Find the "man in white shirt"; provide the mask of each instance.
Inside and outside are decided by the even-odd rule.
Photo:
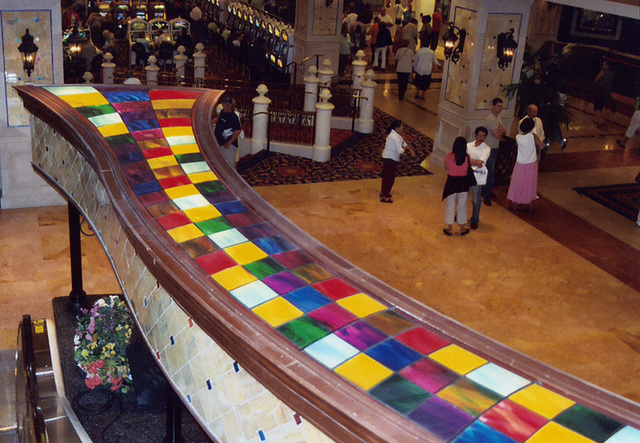
[[[497,97],[492,100],[492,106],[491,111],[485,119],[484,125],[489,131],[486,138],[486,144],[491,148],[491,154],[486,165],[488,169],[487,176],[487,181],[482,190],[482,197],[483,201],[487,206],[491,206],[491,201],[493,188],[495,181],[495,167],[499,149],[499,141],[506,134],[506,130],[502,123],[499,114],[503,111],[504,104],[501,98]]]
[[[538,108],[535,104],[531,104],[527,106],[527,112],[526,116],[521,119],[518,123],[518,129],[521,124],[526,118],[530,118],[534,121],[535,125],[534,130],[531,132],[537,135],[541,142],[545,145],[545,149],[540,153],[540,161],[542,161],[546,154],[546,149],[547,145],[545,142],[545,134],[542,121],[538,116]]]
[[[470,222],[470,229],[477,229],[479,224],[479,217],[482,201],[482,187],[486,184],[487,176],[487,168],[486,164],[491,152],[490,148],[485,142],[488,132],[487,128],[480,126],[475,129],[475,141],[471,142],[467,144],[467,153],[471,160],[472,167],[477,184],[471,188],[473,213]]]

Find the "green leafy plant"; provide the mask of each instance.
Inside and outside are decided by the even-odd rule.
[[[78,365],[86,373],[85,384],[90,390],[102,385],[110,387],[112,391],[128,392],[131,388],[132,379],[126,353],[126,348],[132,334],[133,320],[130,313],[125,304],[118,296],[109,296],[97,300],[90,310],[82,310],[85,315],[79,317],[74,338],[74,358]]]

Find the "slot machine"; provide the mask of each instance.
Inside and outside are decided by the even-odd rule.
[[[265,35],[266,45],[265,49],[268,56],[269,62],[275,67],[277,60],[275,53],[276,40],[275,36],[274,27],[273,23],[270,21],[265,22],[266,28]]]
[[[135,14],[136,18],[143,20],[148,20],[148,7],[146,2],[134,2],[132,6]]]
[[[190,22],[187,20],[179,17],[169,21],[170,32],[174,41],[176,41],[182,34],[182,29],[186,29],[188,34],[190,35]]]
[[[166,7],[164,3],[160,3],[156,2],[155,3],[151,3],[151,9],[152,13],[151,14],[154,19],[159,19],[166,20]]]
[[[168,33],[170,37],[172,45],[175,42],[175,38],[171,32],[170,23],[162,18],[156,18],[149,21],[149,28],[151,37],[153,38],[155,44],[155,39],[157,35],[157,31],[159,30],[163,33]]]
[[[129,3],[130,2],[119,2],[115,4],[116,14],[116,20],[119,21],[125,20],[129,15],[129,12],[131,7]]]
[[[136,43],[141,43],[149,53],[150,52],[151,42],[149,23],[145,20],[136,18],[129,21],[127,25],[127,38],[129,45],[131,66],[136,65],[135,53],[132,46]]]
[[[112,2],[110,1],[104,1],[102,2],[98,2],[97,5],[99,14],[103,17],[105,17],[108,15],[112,14]]]
[[[280,48],[278,65],[281,70],[285,70],[293,61],[293,40],[294,30],[290,27],[283,24],[283,28],[280,29],[280,38],[282,43]]]

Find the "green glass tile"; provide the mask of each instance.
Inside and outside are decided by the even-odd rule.
[[[321,324],[306,316],[303,316],[287,323],[277,328],[278,331],[284,336],[290,340],[300,348],[303,348],[325,336],[330,333]]]
[[[204,161],[204,157],[199,153],[193,153],[189,154],[186,154],[176,155],[177,162],[181,164],[186,163],[188,163],[200,162]]]
[[[605,442],[610,436],[623,427],[623,424],[609,417],[603,415],[582,405],[576,405],[571,408],[558,415],[553,421],[561,425],[597,442]]]
[[[222,191],[227,189],[221,182],[217,181],[211,181],[195,184],[195,187],[199,190],[201,194],[204,194],[212,192],[217,192]]]
[[[77,108],[78,112],[87,118],[106,114],[117,113],[111,104],[102,104],[104,105],[89,106]]]
[[[190,257],[195,258],[206,254],[214,251],[218,249],[212,241],[207,237],[200,237],[184,242],[180,243],[180,245]]]
[[[320,281],[327,280],[333,277],[329,272],[315,263],[311,263],[306,265],[299,267],[293,270],[294,273],[308,284],[312,284]]]
[[[114,136],[108,137],[106,137],[105,140],[108,144],[110,146],[117,146],[125,144],[133,143],[135,142],[131,134],[123,134]]]
[[[261,280],[277,273],[285,269],[283,266],[275,260],[270,257],[268,257],[261,260],[256,261],[252,263],[245,265],[245,268],[252,274],[256,277]]]
[[[216,218],[197,223],[196,225],[205,235],[209,235],[229,229],[233,226],[223,217],[218,217]]]
[[[396,374],[395,374],[369,391],[370,395],[399,412],[405,414],[410,412],[430,397],[429,393],[408,380]]]
[[[394,336],[399,333],[409,329],[415,326],[415,324],[409,321],[395,312],[387,310],[371,316],[366,319],[368,323],[384,332],[390,336]]]

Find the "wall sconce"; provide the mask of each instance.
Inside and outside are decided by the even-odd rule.
[[[78,33],[77,27],[73,29],[72,34],[68,37],[67,42],[69,46],[69,50],[73,59],[76,59],[80,55],[82,48],[87,41],[85,37]]]
[[[449,28],[447,36],[444,39],[445,46],[444,49],[444,54],[446,59],[451,58],[452,63],[456,63],[460,60],[460,55],[463,51],[464,44],[466,37],[466,30],[456,27],[452,21],[448,25]]]
[[[497,56],[499,60],[498,64],[499,68],[505,70],[512,61],[518,46],[518,45],[514,38],[514,30],[512,27],[509,32],[499,34],[497,37]]]
[[[34,38],[29,33],[29,29],[26,29],[24,34],[21,39],[22,41],[18,47],[18,51],[20,52],[23,64],[23,68],[28,75],[29,78],[32,71],[33,72],[35,63],[36,55],[38,50],[38,46],[34,44]]]

